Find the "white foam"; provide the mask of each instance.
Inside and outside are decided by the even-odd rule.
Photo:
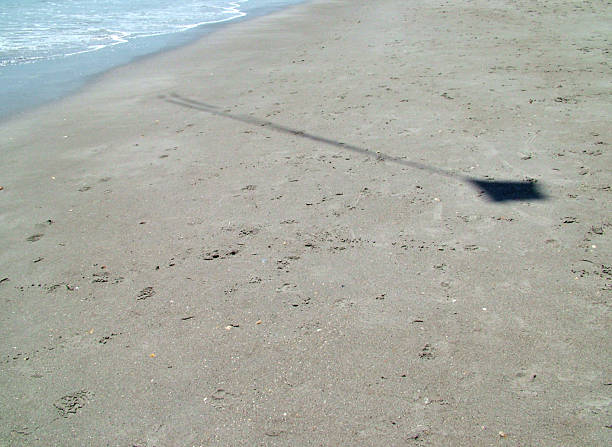
[[[91,0],[66,0],[62,2],[21,2],[17,0],[3,0],[7,2],[3,7],[4,12],[0,14],[0,67],[72,56],[97,51],[112,46],[126,43],[134,39],[158,36],[182,32],[206,25],[234,20],[247,14],[240,9],[241,4],[249,0],[235,1],[209,0],[184,0],[178,3],[170,0],[109,0],[102,2]]]

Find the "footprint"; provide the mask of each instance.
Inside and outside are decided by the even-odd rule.
[[[538,383],[540,380],[537,373],[523,369],[515,374],[515,376],[512,380],[512,384],[513,392],[519,395],[533,397],[537,396],[539,391],[540,391],[541,385]]]
[[[280,287],[276,289],[276,292],[280,292],[287,293],[298,287],[296,285],[288,283],[285,283]]]
[[[122,334],[120,333],[111,333],[110,335],[104,336],[98,340],[98,343],[103,344],[107,344],[108,341],[112,340],[115,336],[120,335]]]
[[[605,396],[597,396],[586,400],[582,401],[579,408],[579,411],[583,411],[590,414],[606,414],[611,406],[612,408],[612,398]]]
[[[219,253],[221,252],[217,249],[205,253],[200,257],[205,260],[225,259],[225,258],[237,255],[240,251],[237,249],[231,249],[224,253]]]
[[[427,344],[425,344],[420,353],[419,356],[421,359],[430,360],[435,358],[434,349],[431,345]]]
[[[108,279],[109,275],[108,272],[103,272],[99,273],[93,273],[92,277],[92,283],[104,283],[108,282],[109,278]]]
[[[255,235],[259,233],[260,229],[256,227],[253,227],[249,228],[244,228],[239,231],[239,236],[242,237],[250,236]]]
[[[37,224],[36,223],[36,228],[39,229],[45,228],[52,225],[54,222],[53,220],[49,219],[44,222]]]
[[[204,260],[212,260],[220,258],[219,250],[214,250],[210,252],[205,253],[203,256],[202,256]]]
[[[54,405],[61,417],[67,418],[71,415],[75,414],[89,402],[93,398],[93,393],[86,390],[82,390],[64,396],[59,399]]]
[[[408,433],[406,437],[407,441],[423,441],[425,437],[429,434],[429,430],[427,427],[419,426],[418,427],[414,429],[409,432]]]
[[[220,409],[225,406],[229,405],[231,400],[237,396],[221,388],[219,388],[210,395],[211,400],[213,406]]]
[[[148,286],[141,290],[137,296],[137,300],[145,300],[155,295],[155,292],[153,288],[153,287]]]
[[[222,400],[229,396],[233,396],[232,395],[223,389],[220,388],[215,391],[215,392],[211,394],[211,398],[215,400]]]
[[[123,281],[124,279],[123,277],[119,276],[115,277],[111,277],[108,272],[96,272],[92,274],[92,283],[108,283],[112,280],[112,284],[117,284]]]
[[[296,308],[300,306],[309,305],[310,303],[311,298],[309,297],[303,298],[299,295],[293,296],[289,303],[291,307],[296,307]]]

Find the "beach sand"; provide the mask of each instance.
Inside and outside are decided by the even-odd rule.
[[[610,27],[612,12],[607,2],[354,0],[312,2],[222,29],[191,45],[113,70],[72,96],[0,124],[0,390],[0,445],[21,446],[412,446],[604,446],[612,442],[612,374],[610,334],[611,246],[610,167],[611,117]]]

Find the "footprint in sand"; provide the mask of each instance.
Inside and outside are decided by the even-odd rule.
[[[99,344],[106,344],[110,341],[115,337],[119,335],[121,335],[121,333],[112,333],[108,335],[101,337],[98,341]]]
[[[155,295],[155,292],[153,288],[153,287],[148,286],[150,287],[146,287],[139,292],[136,299],[139,300],[145,300]]]
[[[86,390],[83,390],[64,396],[57,401],[54,405],[62,418],[67,418],[71,415],[75,414],[89,402],[93,398],[93,393]]]
[[[219,388],[210,395],[211,404],[215,407],[220,409],[232,404],[230,403],[235,399],[236,395],[221,388]]]
[[[45,221],[37,224],[34,226],[38,229],[42,229],[52,225],[54,222],[53,220],[49,219]]]
[[[237,249],[231,249],[225,253],[221,253],[218,249],[215,249],[215,250],[208,252],[202,254],[201,257],[203,260],[210,260],[223,259],[237,255],[240,251]]]
[[[419,357],[422,359],[426,360],[430,360],[435,358],[434,349],[430,344],[425,344],[420,353],[419,352]]]

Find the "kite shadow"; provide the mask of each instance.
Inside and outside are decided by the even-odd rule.
[[[364,155],[374,157],[379,160],[391,162],[417,169],[423,170],[470,184],[478,190],[481,196],[485,196],[489,201],[496,202],[547,200],[547,197],[533,180],[519,181],[501,181],[480,179],[452,172],[447,170],[397,157],[324,137],[312,134],[268,121],[249,116],[232,114],[222,110],[219,107],[183,97],[177,94],[173,94],[168,97],[161,95],[159,98],[173,104],[242,122],[248,124],[267,127],[278,132],[289,134]]]

